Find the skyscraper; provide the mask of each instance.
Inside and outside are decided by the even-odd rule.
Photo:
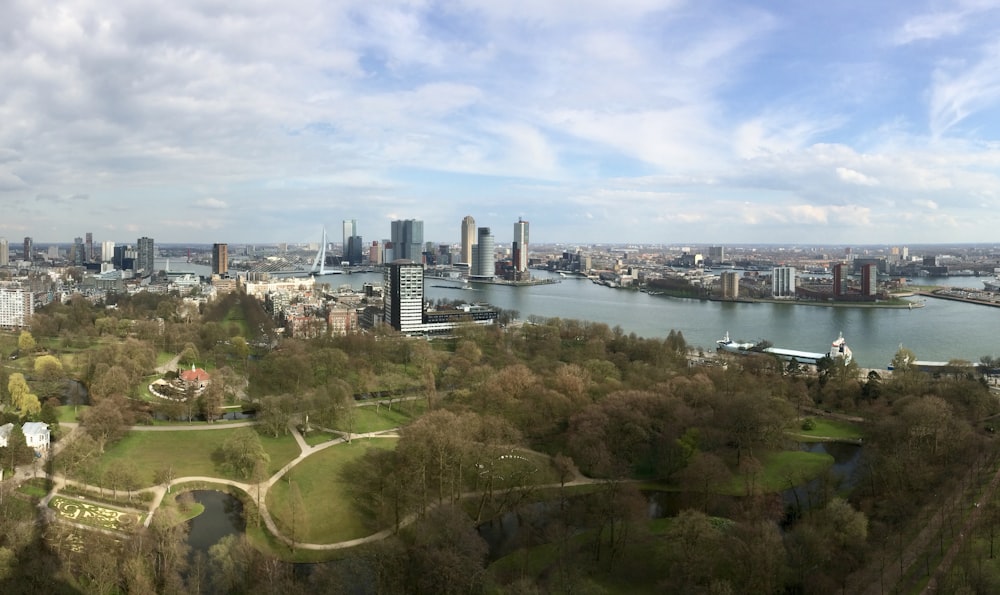
[[[739,273],[731,271],[727,271],[722,273],[720,277],[723,299],[737,299],[739,296]]]
[[[473,261],[469,276],[484,279],[493,279],[495,275],[495,271],[494,238],[489,227],[478,227],[478,234],[477,243],[473,248]]]
[[[110,262],[114,259],[115,242],[113,241],[103,241],[101,245],[101,262]]]
[[[869,297],[873,297],[877,295],[877,265],[873,264],[866,264],[862,266],[862,274],[861,287],[862,295]]]
[[[846,289],[847,279],[845,273],[845,265],[842,263],[838,263],[833,266],[832,272],[833,274],[833,285],[832,290],[835,298],[839,297],[847,293]]]
[[[793,267],[774,267],[772,271],[772,295],[776,298],[786,298],[795,297],[796,291],[796,269]]]
[[[342,239],[342,252],[343,260],[350,261],[350,239],[357,235],[357,220],[343,220],[342,223],[343,234]]]
[[[143,276],[148,276],[154,274],[154,239],[147,237],[142,237],[137,240],[137,256],[135,266],[136,271],[142,271]]]
[[[405,259],[412,260],[418,264],[422,264],[423,230],[423,221],[409,219],[391,221],[391,239],[394,251],[394,259]]]
[[[33,241],[31,237],[24,237],[23,244],[23,258],[25,261],[32,262],[33,260]]]
[[[461,262],[470,266],[472,265],[472,248],[475,244],[476,240],[476,226],[474,218],[470,215],[463,218],[461,226]]]
[[[358,235],[353,235],[348,238],[345,253],[345,258],[351,266],[361,265],[363,258],[364,246],[362,237]]]
[[[83,265],[86,260],[84,238],[76,237],[73,244],[70,255],[70,261],[75,265],[79,266]]]
[[[225,243],[213,243],[212,258],[212,274],[222,276],[228,274],[228,245]]]
[[[92,232],[86,232],[85,237],[85,247],[84,262],[94,262],[94,251],[93,236]]]
[[[528,270],[528,245],[529,237],[528,222],[519,219],[514,225],[514,233],[512,247],[512,263],[515,273],[522,273]]]
[[[390,263],[386,268],[384,274],[384,286],[386,290],[384,298],[383,321],[401,333],[419,332],[423,323],[423,266],[410,260],[397,260]]]
[[[7,238],[0,238],[0,267],[5,266],[9,263],[9,244]]]

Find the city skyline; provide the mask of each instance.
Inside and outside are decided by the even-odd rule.
[[[7,126],[0,130],[0,236],[66,243],[90,230],[96,239],[122,240],[148,234],[166,242],[310,242],[343,219],[358,219],[358,236],[382,240],[391,220],[422,219],[425,237],[455,242],[455,222],[474,212],[478,224],[504,230],[520,216],[532,222],[544,242],[753,244],[983,243],[993,241],[1000,221],[1000,50],[995,38],[1000,9],[980,0],[880,4],[655,0],[627,3],[362,3],[206,6],[189,0],[149,7],[61,0],[43,5],[20,3],[5,8],[0,105]]]

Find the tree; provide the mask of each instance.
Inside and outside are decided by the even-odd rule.
[[[10,375],[8,383],[8,391],[10,395],[12,405],[18,412],[19,417],[22,418],[38,414],[41,409],[41,404],[37,396],[32,393],[22,373],[14,373]]]
[[[21,428],[18,424],[13,424],[13,426],[7,440],[7,446],[3,448],[3,461],[8,468],[13,469],[19,465],[25,465],[31,463],[34,459],[34,454],[31,448],[27,446],[25,437]]]
[[[62,363],[55,356],[49,355],[42,355],[35,360],[34,365],[34,369],[35,375],[34,380],[42,398],[46,398],[58,393],[60,386],[60,381],[64,379],[64,375]]]
[[[202,392],[197,399],[200,412],[208,422],[213,422],[221,417],[223,398],[223,386],[217,383],[213,380]]]
[[[125,435],[132,420],[127,403],[123,397],[111,397],[102,400],[88,410],[81,414],[81,426],[97,443],[102,453],[107,445],[115,442]]]
[[[30,331],[22,330],[18,339],[18,349],[24,354],[29,354],[34,352],[36,348],[36,343]]]
[[[269,461],[269,455],[264,449],[259,436],[252,428],[240,428],[222,445],[222,456],[229,468],[240,477],[246,479],[250,477],[258,460]]]
[[[256,418],[258,423],[257,426],[262,433],[276,438],[287,433],[290,416],[285,398],[274,396],[261,398]]]

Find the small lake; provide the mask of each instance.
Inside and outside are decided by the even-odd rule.
[[[213,490],[197,490],[190,492],[196,502],[202,504],[205,508],[203,513],[189,521],[189,531],[187,541],[193,552],[200,551],[207,555],[209,549],[223,538],[229,535],[241,534],[245,529],[245,522],[243,518],[243,507],[241,502],[230,494]]]

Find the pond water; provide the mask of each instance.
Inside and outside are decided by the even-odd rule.
[[[199,551],[207,555],[210,548],[226,536],[242,533],[245,529],[242,503],[232,495],[223,492],[212,490],[196,490],[191,492],[195,501],[203,505],[205,509],[203,513],[189,521],[189,531],[187,541],[193,553]]]

